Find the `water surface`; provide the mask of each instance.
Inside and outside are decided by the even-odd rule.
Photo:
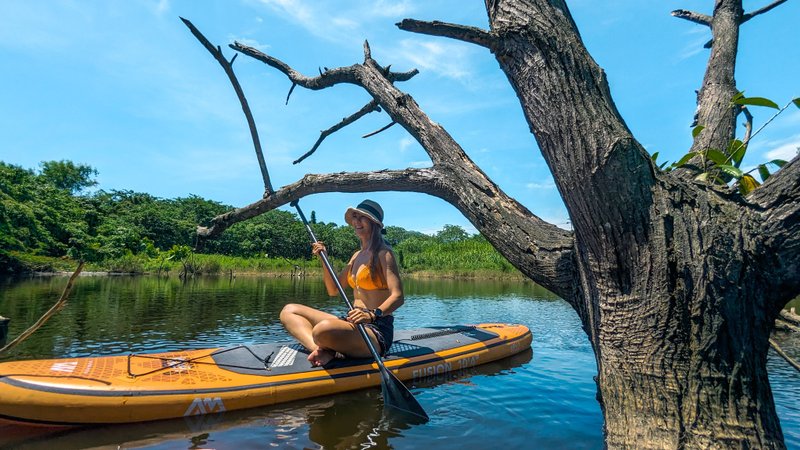
[[[575,313],[566,303],[532,283],[452,280],[405,280],[406,304],[397,314],[396,327],[406,328],[487,322],[525,323],[533,332],[533,349],[511,358],[418,383],[410,388],[432,419],[425,426],[393,422],[383,417],[379,388],[267,407],[216,415],[137,424],[21,434],[20,430],[0,429],[0,447],[31,449],[72,448],[135,448],[161,449],[200,448],[233,449],[260,448],[410,448],[465,449],[498,447],[512,449],[545,448],[602,449],[602,420],[593,379],[596,368],[591,348]],[[289,302],[303,303],[338,314],[346,310],[340,299],[328,297],[320,280],[275,278],[203,278],[182,283],[178,280],[152,277],[80,277],[67,306],[5,359],[24,359],[137,353],[226,346],[289,339],[278,319],[279,310]],[[10,336],[17,336],[57,300],[66,280],[58,277],[0,281],[0,315],[11,317]],[[770,376],[788,447],[800,449],[800,375],[774,354],[769,355]],[[791,335],[775,336],[788,346],[800,347]]]

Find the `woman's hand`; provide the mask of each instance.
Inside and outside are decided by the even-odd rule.
[[[354,324],[366,324],[374,322],[374,316],[369,310],[361,308],[356,308],[348,312],[347,321]]]
[[[319,241],[317,242],[312,243],[312,254],[316,256],[320,256],[321,252],[325,252],[327,255],[327,251],[325,246],[323,242]]]

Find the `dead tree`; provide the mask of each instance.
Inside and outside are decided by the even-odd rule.
[[[516,93],[527,120],[567,208],[574,230],[568,232],[544,221],[498,188],[440,125],[429,119],[412,98],[394,85],[413,76],[415,72],[398,73],[374,60],[366,43],[363,63],[321,71],[318,76],[304,76],[280,60],[237,42],[230,47],[283,72],[294,85],[318,91],[344,82],[362,87],[373,99],[340,126],[345,126],[378,107],[419,142],[431,159],[431,168],[354,173],[311,174],[274,192],[268,189],[263,199],[215,218],[210,227],[197,229],[201,237],[213,237],[229,226],[307,195],[325,192],[410,191],[436,196],[455,206],[520,271],[573,305],[596,354],[598,396],[604,416],[607,446],[617,448],[684,448],[729,447],[784,448],[783,437],[766,372],[769,336],[781,308],[800,291],[800,175],[798,157],[748,196],[696,182],[691,170],[660,171],[626,125],[613,102],[604,72],[588,54],[564,0],[486,0],[490,29],[406,19],[397,25],[403,30],[451,38],[479,45],[493,53]],[[672,14],[711,28],[713,36],[706,74],[698,93],[696,120],[707,128],[695,138],[693,149],[725,148],[735,134],[735,120],[740,111],[729,104],[737,90],[734,73],[740,25],[785,1],[745,14],[741,0],[716,0],[712,16],[681,10]]]

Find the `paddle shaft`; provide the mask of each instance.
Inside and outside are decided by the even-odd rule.
[[[330,262],[327,257],[326,252],[323,251],[319,253],[322,258],[323,264],[333,280],[341,297],[347,305],[349,310],[353,310],[354,308],[342,286]],[[367,333],[363,325],[360,322],[357,327],[370,352],[382,371],[387,371],[379,355]],[[297,201],[290,203],[297,211],[304,224],[306,229],[314,243],[318,242],[316,237]]]

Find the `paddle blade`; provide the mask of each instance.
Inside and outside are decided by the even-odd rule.
[[[385,411],[399,412],[407,416],[416,423],[422,424],[429,421],[429,417],[414,396],[407,387],[386,368],[382,368],[381,372],[382,380],[382,391]]]

